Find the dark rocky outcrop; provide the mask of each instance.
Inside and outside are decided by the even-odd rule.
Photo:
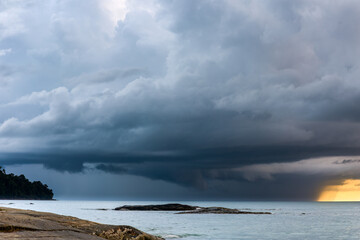
[[[215,214],[271,214],[271,212],[262,212],[246,211],[242,211],[237,209],[233,209],[220,207],[204,207],[185,205],[181,204],[171,203],[172,204],[150,205],[126,205],[119,207],[118,207],[113,210],[126,211],[177,211],[177,214],[206,214],[210,213]]]
[[[150,205],[126,205],[119,207],[118,207],[113,210],[126,211],[183,211],[194,210],[198,208],[199,207],[193,206],[180,204],[174,203],[169,203],[171,204]]]
[[[34,239],[61,240],[68,240],[72,239],[83,240],[99,240],[103,239],[116,240],[161,240],[162,238],[150,235],[130,226],[122,226],[106,225],[79,219],[74,217],[65,216],[49,213],[45,213],[33,211],[7,208],[0,208],[0,239],[15,240],[23,239],[30,240]]]
[[[272,214],[269,212],[260,212],[246,211],[242,211],[237,209],[233,209],[220,207],[200,207],[202,208],[195,209],[195,210],[179,212],[176,214],[210,214],[208,213],[215,214]]]

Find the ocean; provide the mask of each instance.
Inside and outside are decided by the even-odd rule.
[[[329,203],[317,202],[193,202],[178,202],[180,203],[201,206],[216,206],[240,209],[250,211],[268,211],[274,213],[270,215],[229,215],[203,214],[175,214],[171,212],[157,212],[96,210],[100,208],[111,209],[124,205],[149,204],[162,204],[166,202],[112,201],[67,201],[63,200],[53,201],[34,201],[0,200],[0,206],[48,212],[76,217],[105,224],[120,225],[129,225],[151,234],[161,236],[167,239],[201,240],[212,239],[242,239],[246,240],[267,239],[312,239],[342,239],[347,240],[360,239],[360,203],[354,202],[346,202],[342,203],[336,202]]]

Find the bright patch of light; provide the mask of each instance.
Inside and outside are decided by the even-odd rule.
[[[10,48],[8,49],[0,49],[0,56],[4,56],[8,54],[9,53],[11,53],[12,49]]]
[[[318,201],[334,201],[338,202],[345,201],[360,201],[360,180],[358,179],[348,179],[344,181],[342,185],[332,185],[326,186],[320,194]]]
[[[116,26],[119,21],[124,21],[125,18],[128,11],[126,4],[126,0],[101,0],[100,3],[103,9],[105,10],[114,26]]]

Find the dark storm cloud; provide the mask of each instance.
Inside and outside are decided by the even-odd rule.
[[[129,2],[130,9],[123,21],[119,21],[107,39],[91,35],[90,39],[79,36],[80,32],[91,34],[99,30],[95,27],[79,22],[73,26],[72,18],[88,17],[72,13],[77,9],[58,16],[53,23],[54,34],[61,34],[57,48],[50,51],[61,52],[65,62],[84,66],[79,74],[75,72],[65,81],[72,85],[28,94],[10,103],[9,107],[32,104],[32,108],[36,109],[38,104],[48,106],[48,110],[34,117],[8,118],[1,124],[0,133],[11,143],[20,147],[26,145],[27,137],[45,136],[42,143],[45,147],[92,148],[126,151],[138,149],[155,150],[219,147],[246,145],[308,144],[354,145],[359,126],[352,124],[356,112],[344,108],[356,102],[357,88],[353,86],[352,75],[342,69],[338,62],[333,63],[333,57],[321,55],[322,51],[329,51],[343,40],[331,38],[331,46],[326,46],[312,35],[313,23],[324,24],[329,17],[324,8],[329,8],[330,14],[333,6],[323,6],[322,2],[313,5],[306,1],[291,3],[277,2],[265,4],[256,1],[252,3],[189,1],[163,2],[161,9],[152,9],[150,3],[147,10],[132,9],[137,2]],[[86,45],[95,44],[98,52],[92,52],[99,60],[86,58],[89,52],[80,47],[76,48],[81,63],[72,62],[73,54],[67,51],[82,43]],[[320,39],[332,34],[337,29],[330,29],[317,34]],[[100,12],[95,16],[99,23],[106,23],[106,18]],[[350,1],[338,11],[347,11],[354,3]],[[36,52],[46,54],[46,49],[31,49],[30,55]],[[347,122],[331,122],[330,114]],[[95,5],[85,7],[91,12],[99,11]],[[139,61],[129,66],[128,58],[135,58]],[[110,52],[100,48],[106,45],[112,46]],[[102,66],[97,69],[92,66],[98,60]],[[347,130],[351,133],[338,138],[339,134]],[[325,133],[331,127],[334,134]],[[67,4],[61,4],[56,7],[66,8]],[[112,66],[117,61],[121,68]],[[157,71],[166,65],[166,71]],[[150,75],[142,75],[143,71],[148,71]],[[258,15],[255,11],[260,11],[265,15]],[[64,70],[71,66],[61,65]],[[148,21],[139,25],[144,18]],[[22,28],[27,25],[20,21]],[[159,67],[152,66],[155,61]],[[130,55],[128,49],[134,50]]]
[[[107,164],[100,164],[96,166],[96,169],[98,169],[106,172],[119,174],[127,172],[126,168],[121,167],[116,165],[111,164],[105,165]]]
[[[337,164],[344,164],[355,163],[359,163],[360,161],[360,160],[346,159],[343,160],[339,162],[334,162]]]
[[[308,175],[306,171],[293,172],[273,169],[275,162],[286,168],[305,159],[316,165],[318,157],[342,156],[340,161],[359,154],[360,140],[359,112],[357,108],[360,96],[359,47],[360,31],[355,26],[359,19],[360,4],[353,0],[337,2],[300,0],[292,1],[160,1],[96,1],[54,1],[44,2],[0,1],[0,57],[0,70],[1,82],[7,81],[0,89],[0,150],[4,153],[3,164],[22,164],[39,163],[49,169],[55,169],[62,172],[83,173],[90,166],[104,172],[141,176],[205,190],[228,184],[241,193],[253,196],[268,184],[302,185],[301,175],[314,179],[314,187],[308,190],[304,180],[302,190],[307,197],[329,178],[340,179],[357,175],[336,164],[339,171],[321,171],[320,176]],[[319,166],[327,170],[327,164]]]
[[[237,198],[248,199],[255,198],[276,200],[281,199],[292,199],[313,200],[321,188],[330,181],[341,183],[343,178],[357,178],[360,170],[359,159],[351,158],[351,162],[341,155],[348,154],[360,155],[358,148],[336,148],[292,147],[286,146],[282,147],[243,147],[220,149],[208,149],[183,152],[149,153],[105,154],[81,154],[77,153],[59,154],[6,154],[1,157],[1,162],[7,167],[19,165],[25,166],[33,164],[42,164],[48,169],[52,169],[61,172],[88,174],[93,168],[111,174],[130,176],[139,176],[154,180],[159,180],[198,190],[203,194],[203,198],[209,197],[216,198],[211,191],[218,191],[220,199]],[[339,163],[346,166],[339,168]],[[339,157],[325,157],[330,155]]]

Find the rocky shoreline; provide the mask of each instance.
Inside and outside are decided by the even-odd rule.
[[[157,237],[143,232],[130,226],[125,226],[105,225],[68,216],[64,216],[50,213],[0,207],[0,239],[15,240],[23,239],[24,240],[45,239],[50,240],[98,240],[102,239],[117,240],[163,240],[163,238]]]

